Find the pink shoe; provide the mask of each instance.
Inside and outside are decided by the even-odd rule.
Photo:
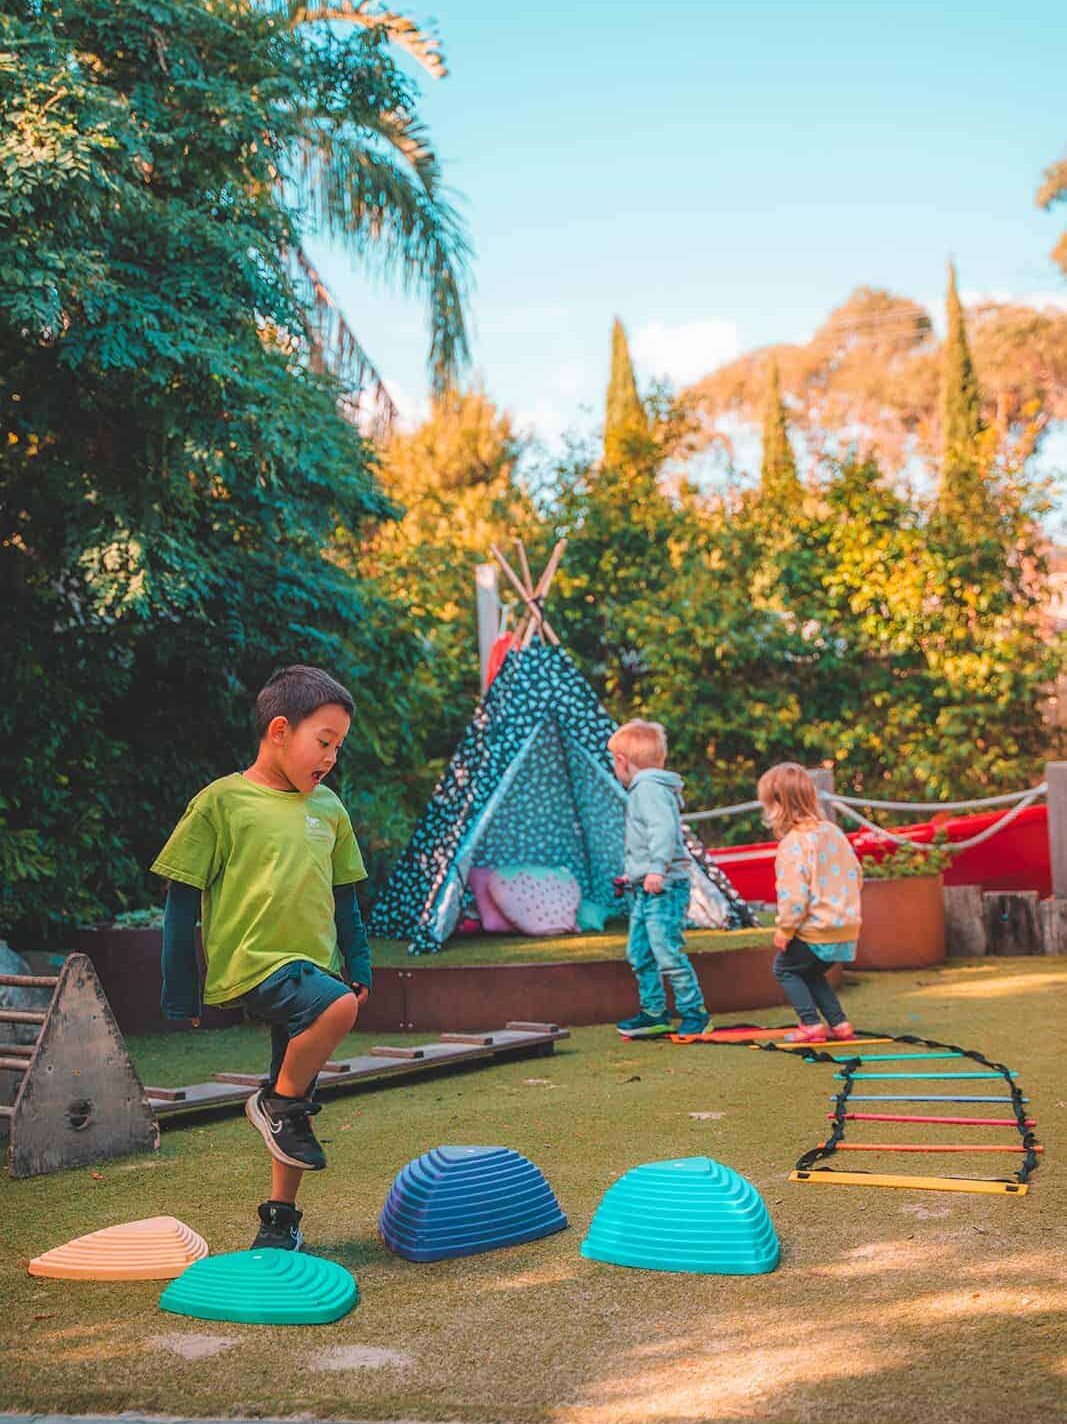
[[[848,1040],[855,1037],[855,1031],[847,1020],[837,1025],[829,1028],[829,1037],[834,1040]]]
[[[826,1028],[822,1023],[814,1025],[807,1025],[801,1024],[794,1030],[786,1034],[784,1041],[790,1043],[808,1043],[825,1042],[829,1036]]]

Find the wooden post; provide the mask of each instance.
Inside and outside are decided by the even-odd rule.
[[[833,768],[819,767],[808,770],[808,774],[811,779],[820,798],[820,811],[823,817],[832,822],[837,823],[837,814],[833,807],[822,801],[821,796],[825,794],[833,795],[835,789]]]
[[[970,958],[983,957],[987,954],[988,945],[984,914],[982,887],[975,885],[945,886],[943,892],[945,911],[947,952],[949,957]]]
[[[486,690],[489,657],[499,630],[500,604],[498,585],[498,570],[496,564],[478,564],[475,571],[477,628],[481,685],[482,692]]]
[[[1044,768],[1047,787],[1048,827],[1051,878],[1051,898],[1041,905],[1042,936],[1044,952],[1051,954],[1067,954],[1067,761],[1049,762]]]
[[[1055,899],[1067,899],[1067,761],[1046,763],[1045,778],[1047,785],[1048,827],[1051,873],[1052,895]]]

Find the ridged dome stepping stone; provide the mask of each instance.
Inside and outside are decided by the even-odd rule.
[[[269,1248],[210,1256],[194,1264],[164,1290],[159,1303],[163,1310],[194,1318],[266,1324],[315,1324],[332,1322],[347,1314],[359,1298],[356,1281],[348,1271],[334,1262],[296,1252]]]
[[[447,1146],[435,1148],[406,1165],[395,1178],[380,1217],[380,1232],[389,1249],[411,1261],[428,1262],[473,1254],[532,1241],[565,1228],[568,1222],[543,1174],[531,1161],[509,1148],[488,1146]]]
[[[741,1175],[705,1156],[644,1164],[629,1171],[607,1190],[593,1218],[580,1252],[587,1258],[619,1265],[661,1271],[740,1275],[770,1273],[779,1261],[779,1244],[771,1219],[757,1190]]]
[[[181,1275],[190,1265],[208,1254],[208,1246],[202,1237],[172,1216],[159,1216],[105,1228],[74,1239],[31,1260],[28,1269],[30,1275],[61,1279],[114,1280],[140,1280],[171,1279]]]

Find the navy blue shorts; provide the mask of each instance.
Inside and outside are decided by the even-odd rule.
[[[353,992],[344,982],[312,962],[301,959],[284,965],[238,1000],[252,1019],[270,1024],[272,1040],[271,1084],[276,1081],[289,1041],[312,1026],[331,1004]]]

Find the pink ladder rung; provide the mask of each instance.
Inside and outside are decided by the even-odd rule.
[[[1008,1119],[938,1116],[868,1113],[844,1113],[845,1120],[859,1121],[901,1122],[958,1125],[973,1125],[1013,1127],[1024,1126],[1030,1128],[1037,1126],[1035,1119],[1027,1118],[1020,1125],[1015,1118]],[[831,1121],[835,1120],[835,1114],[829,1112],[826,1117]]]

